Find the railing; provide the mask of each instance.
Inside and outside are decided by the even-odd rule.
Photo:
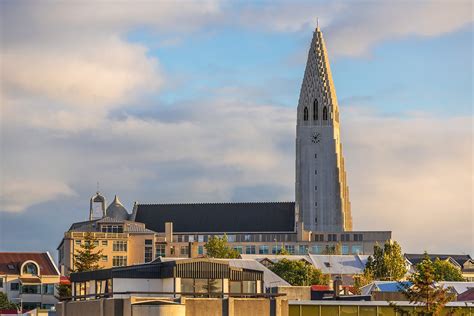
[[[191,297],[217,298],[230,297],[253,298],[273,298],[277,297],[286,296],[286,293],[219,293],[185,292],[168,292],[160,291],[156,292],[150,291],[128,291],[124,292],[117,292],[94,294],[76,295],[69,297],[57,298],[62,301],[79,300],[87,300],[88,298],[97,299],[104,298],[108,298],[112,297],[116,295],[123,295],[127,296],[136,295],[173,295],[175,298],[177,295]]]
[[[75,238],[83,238],[87,235],[89,234],[93,236],[95,238],[112,239],[127,238],[128,234],[126,233],[115,233],[95,232],[66,232],[64,237]]]

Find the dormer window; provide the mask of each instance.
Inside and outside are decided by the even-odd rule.
[[[123,233],[123,225],[101,225],[101,232],[112,233]]]
[[[25,274],[38,275],[38,269],[37,265],[31,262],[27,263],[23,266],[22,274]]]

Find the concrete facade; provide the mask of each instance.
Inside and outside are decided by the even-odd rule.
[[[319,232],[338,232],[352,230],[352,220],[347,182],[340,138],[338,103],[324,40],[318,27],[314,33],[309,52],[297,110],[296,145],[296,218],[297,225],[301,225],[305,230]]]

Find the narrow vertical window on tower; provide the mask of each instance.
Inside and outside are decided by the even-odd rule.
[[[326,105],[323,109],[323,120],[327,120],[328,118],[328,113]]]
[[[306,106],[304,109],[304,119],[303,117],[304,121],[306,121],[308,120],[308,109]]]
[[[313,120],[318,120],[318,103],[317,99],[315,99],[313,105]]]

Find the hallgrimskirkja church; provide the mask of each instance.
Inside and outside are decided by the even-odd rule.
[[[128,212],[117,197],[107,207],[106,198],[98,192],[90,200],[89,220],[72,224],[58,246],[59,264],[63,272],[67,274],[74,268],[73,254],[86,235],[92,233],[99,242],[99,248],[103,250],[101,264],[104,268],[149,262],[159,257],[196,257],[205,256],[205,244],[211,236],[222,236],[226,234],[231,247],[244,254],[277,254],[283,249],[292,254],[324,254],[339,249],[341,254],[371,254],[374,245],[391,239],[391,231],[353,231],[350,199],[341,140],[339,108],[322,31],[317,27],[313,34],[297,108],[296,141],[296,161],[295,202],[266,202],[155,204],[134,203],[132,213]]]

